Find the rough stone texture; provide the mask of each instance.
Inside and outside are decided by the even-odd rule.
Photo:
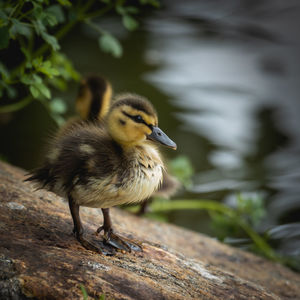
[[[116,232],[141,242],[143,247],[143,253],[117,253],[114,257],[100,255],[84,249],[71,234],[72,222],[66,202],[52,193],[41,190],[35,191],[30,183],[23,183],[24,171],[0,162],[0,299],[83,299],[80,284],[84,285],[91,299],[98,299],[103,294],[109,299],[245,299],[300,299],[300,275],[282,266],[251,254],[225,245],[203,235],[170,225],[143,219],[117,209],[111,210]],[[102,221],[100,210],[83,208],[81,214],[85,228],[91,236]]]

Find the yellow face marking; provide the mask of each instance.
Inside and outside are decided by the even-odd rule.
[[[123,145],[128,146],[132,146],[140,143],[146,140],[147,135],[151,134],[152,130],[148,127],[157,125],[157,116],[150,116],[144,112],[133,108],[127,105],[124,105],[117,107],[112,111],[111,111],[108,117],[108,128],[111,135],[116,141]],[[137,122],[125,114],[132,116],[140,115],[147,124]]]

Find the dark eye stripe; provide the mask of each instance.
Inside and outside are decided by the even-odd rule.
[[[123,114],[131,119],[135,122],[138,123],[142,123],[149,127],[152,131],[152,125],[147,124],[144,120],[140,115],[137,115],[133,116],[129,114],[124,111],[122,111]]]

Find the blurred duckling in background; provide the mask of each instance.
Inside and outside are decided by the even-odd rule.
[[[76,109],[81,119],[84,120],[94,121],[96,120],[100,121],[104,119],[105,116],[109,110],[111,103],[112,93],[112,89],[111,85],[107,80],[102,77],[98,75],[90,75],[83,79],[81,82],[75,104]]]
[[[84,120],[94,121],[97,120],[101,122],[104,118],[108,111],[111,104],[111,99],[113,90],[110,83],[105,79],[101,76],[94,74],[88,76],[82,80],[79,89],[75,104],[76,109],[81,119]],[[169,198],[175,194],[179,188],[180,184],[178,180],[174,177],[170,175],[163,169],[163,179],[162,183],[156,192],[151,197],[158,197]],[[145,199],[141,204],[140,210],[138,212],[139,215],[144,214],[148,208],[148,204],[152,199]]]
[[[132,94],[125,94],[118,97],[111,106],[102,125],[96,122],[77,122],[53,140],[48,154],[42,167],[35,170],[27,180],[35,182],[39,188],[45,188],[67,198],[74,225],[74,233],[78,241],[87,249],[97,252],[108,254],[106,246],[111,248],[110,254],[117,249],[128,251],[133,250],[142,250],[139,246],[126,239],[120,237],[113,232],[111,219],[109,213],[109,207],[129,203],[138,203],[150,197],[158,188],[163,178],[164,166],[155,142],[171,148],[176,149],[176,145],[158,126],[157,114],[149,101],[140,96]],[[95,244],[84,236],[79,213],[80,206],[94,207],[102,209],[104,221],[102,226],[98,228],[97,233],[104,231],[104,244],[99,241]]]
[[[77,123],[82,121],[103,122],[104,119],[109,109],[111,104],[112,92],[112,88],[109,82],[102,77],[97,75],[91,75],[81,80],[81,81],[75,103],[75,107],[77,112],[79,116],[72,117],[60,128],[56,134],[58,136],[64,135],[65,133]]]

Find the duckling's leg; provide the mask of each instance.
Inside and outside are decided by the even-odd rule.
[[[69,206],[73,221],[74,225],[73,233],[74,233],[77,239],[81,244],[83,247],[89,250],[106,255],[112,255],[116,252],[112,249],[107,249],[107,247],[104,247],[104,244],[101,248],[101,245],[97,246],[87,240],[83,237],[83,227],[81,223],[79,212],[79,205],[74,202],[73,198],[69,195],[68,199],[69,201]]]
[[[109,213],[109,209],[107,208],[102,208],[102,210],[104,221],[102,226],[97,229],[97,233],[100,233],[103,229],[104,233],[104,238],[106,243],[118,249],[123,250],[130,252],[132,251],[130,250],[137,251],[142,251],[142,248],[136,244],[133,243],[124,238],[122,238],[115,234],[113,232],[111,219]]]
[[[141,204],[140,208],[136,213],[136,215],[140,216],[145,214],[145,213],[149,212],[149,204],[151,203],[152,199],[153,198],[151,198],[144,200]]]

